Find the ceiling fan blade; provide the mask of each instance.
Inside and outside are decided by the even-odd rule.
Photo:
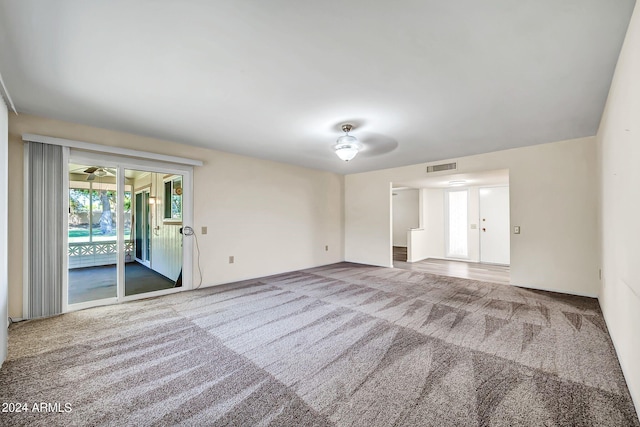
[[[86,181],[94,181],[96,176],[95,175],[94,173],[90,173],[87,177]]]
[[[388,153],[394,150],[398,147],[398,142],[394,139],[386,135],[368,132],[363,132],[358,137],[363,146],[362,155],[364,157],[370,157]]]
[[[110,174],[115,176],[116,174],[116,170],[111,168],[104,168],[104,170]]]
[[[85,170],[84,172],[89,174],[93,174],[95,171],[99,169],[100,168],[93,166],[95,167],[90,167]]]

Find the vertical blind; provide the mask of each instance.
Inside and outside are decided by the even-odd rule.
[[[65,197],[64,178],[63,147],[56,145],[28,142],[28,184],[27,216],[28,268],[26,318],[33,318],[56,315],[62,313],[64,261],[66,254],[63,236],[64,206],[63,202]]]

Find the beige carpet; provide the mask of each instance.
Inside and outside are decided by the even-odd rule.
[[[30,408],[26,413],[0,413],[1,425],[105,425],[352,426],[640,426],[596,300],[413,272],[344,263],[225,286],[68,314],[50,319],[20,323],[10,328],[9,358],[0,370],[0,396],[3,402],[23,402]],[[46,402],[55,413],[33,413],[33,403]]]

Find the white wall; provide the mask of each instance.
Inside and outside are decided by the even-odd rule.
[[[422,199],[423,207],[423,226],[425,230],[424,238],[426,239],[426,247],[427,257],[432,258],[445,258],[445,231],[444,208],[444,193],[442,189],[422,189],[423,195]]]
[[[8,334],[6,321],[8,323],[8,144],[7,140],[8,132],[8,116],[7,107],[0,96],[0,367],[7,357],[7,342]]]
[[[156,197],[156,203],[151,207],[152,211],[151,254],[150,264],[152,269],[176,282],[182,268],[182,261],[183,255],[182,246],[183,236],[179,231],[183,226],[182,222],[168,221],[164,221],[164,207],[166,204],[164,189],[164,174],[158,173],[150,174],[152,190],[150,194]]]
[[[10,253],[9,312],[12,317],[22,317],[22,232],[23,228],[22,133],[33,133],[120,147],[127,147],[163,154],[195,158],[203,161],[206,165],[194,168],[194,228],[198,238],[204,286],[214,285],[344,261],[343,218],[344,178],[340,175],[165,141],[21,114],[10,118],[9,153],[10,201],[9,220],[12,225],[9,235]],[[194,260],[194,281],[198,281],[198,272]],[[208,226],[208,235],[201,234],[201,226]],[[227,258],[235,255],[235,264],[229,264]],[[387,242],[390,248],[390,228],[387,228]],[[391,198],[388,186],[384,197]]]
[[[392,197],[393,237],[393,246],[397,246],[406,247],[408,243],[407,238],[407,233],[410,228],[419,228],[419,191],[416,189],[408,189],[404,190],[394,190],[393,193],[397,195]]]
[[[408,241],[407,262],[417,262],[429,258],[428,249],[428,240],[426,230],[422,229],[414,229],[408,232]]]
[[[595,137],[590,137],[453,159],[447,159],[442,162],[458,161],[458,173],[470,173],[509,168],[510,178],[511,207],[510,224],[521,226],[521,235],[511,235],[511,280],[514,285],[583,295],[596,296],[599,288],[598,276],[599,262],[598,256],[596,152]],[[391,267],[390,208],[389,186],[391,182],[414,182],[426,176],[425,164],[408,166],[345,176],[345,256],[347,261]]]
[[[640,325],[640,223],[638,219],[640,215],[640,169],[637,165],[640,161],[640,4],[637,3],[618,62],[598,134],[599,158],[600,162],[602,286],[599,299],[612,338],[631,394],[637,410],[640,415]]]

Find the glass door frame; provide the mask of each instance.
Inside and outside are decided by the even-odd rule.
[[[186,291],[192,289],[193,261],[193,239],[183,237],[182,266],[182,286],[168,289],[127,296],[125,294],[125,272],[124,267],[126,250],[125,246],[124,227],[125,169],[167,174],[182,175],[183,179],[182,221],[184,226],[193,225],[193,167],[188,165],[176,164],[101,153],[92,152],[71,148],[65,156],[65,172],[64,181],[66,190],[65,201],[65,212],[69,212],[69,163],[90,164],[98,164],[111,167],[117,171],[116,176],[117,191],[116,198],[117,211],[116,215],[117,239],[117,292],[115,298],[109,298],[73,304],[68,304],[68,261],[63,264],[66,272],[63,279],[63,313],[97,306],[108,305],[129,301]],[[63,225],[64,250],[68,252],[68,222],[65,217]],[[132,189],[132,199],[136,190]]]
[[[138,208],[138,203],[137,196],[142,194],[141,201],[142,209],[146,208],[146,217],[143,216],[142,221],[141,228],[143,240],[142,239],[141,250],[142,258],[138,258],[134,255],[135,260],[148,267],[150,267],[150,259],[151,245],[150,241],[151,237],[151,211],[149,207],[150,193],[150,188],[146,187],[138,190],[133,189],[132,193],[134,194],[133,201],[134,209],[132,213],[134,216],[134,229],[136,245],[136,255],[137,253],[138,229],[139,220],[140,220],[137,210]]]

